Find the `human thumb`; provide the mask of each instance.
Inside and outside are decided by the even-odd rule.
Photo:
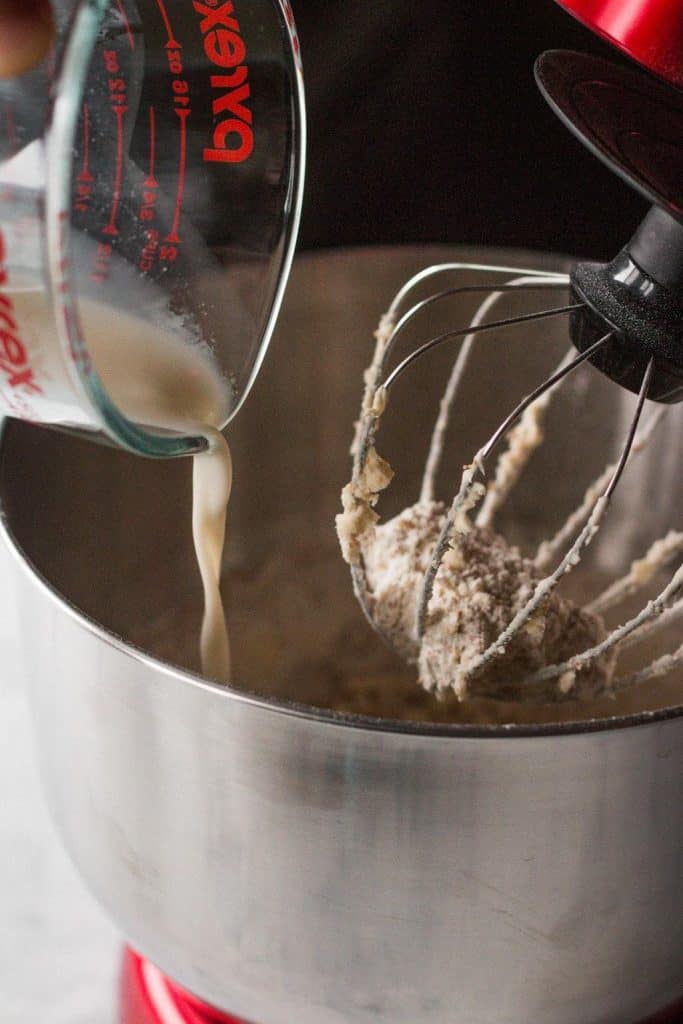
[[[22,74],[37,65],[45,56],[49,50],[54,36],[54,22],[49,0],[0,0],[0,78],[11,78]]]

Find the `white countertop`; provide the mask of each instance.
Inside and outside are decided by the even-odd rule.
[[[40,789],[27,704],[22,689],[21,657],[15,608],[6,586],[8,552],[0,539],[0,648],[2,655],[0,682],[0,1020],[4,1024],[114,1024],[116,981],[121,940],[81,884],[50,823]]]

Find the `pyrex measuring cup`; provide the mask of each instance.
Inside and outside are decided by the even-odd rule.
[[[153,457],[192,453],[206,443],[182,425],[144,419],[146,377],[163,372],[169,354],[183,365],[188,389],[205,383],[206,418],[223,427],[243,402],[266,351],[290,266],[301,204],[305,139],[303,90],[296,32],[287,0],[74,0],[54,3],[57,26],[56,49],[39,69],[0,87],[0,412],[91,434],[95,431],[128,449]]]

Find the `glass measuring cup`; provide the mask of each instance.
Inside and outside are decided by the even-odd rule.
[[[289,271],[300,213],[305,143],[304,103],[298,41],[287,0],[63,0],[54,4],[58,43],[43,65],[18,79],[0,84],[0,413],[101,436],[142,455],[165,457],[195,452],[207,444],[195,429],[201,419],[223,428],[244,401],[267,348]],[[171,417],[174,389],[167,390],[163,415],[145,419],[154,376],[167,372],[169,358],[181,372],[182,399],[197,390],[193,421]]]

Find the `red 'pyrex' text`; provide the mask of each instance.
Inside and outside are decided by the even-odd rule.
[[[203,155],[205,161],[236,163],[244,162],[252,153],[254,142],[252,126],[253,116],[249,106],[250,90],[246,45],[240,33],[239,22],[234,16],[234,4],[229,0],[215,7],[210,0],[194,0],[193,7],[202,17],[200,24],[205,54],[213,64],[229,73],[210,75],[211,87],[219,92],[212,101],[213,115],[218,118],[214,126],[212,140],[214,146],[204,148]]]
[[[33,369],[30,365],[26,347],[20,336],[13,303],[10,295],[0,290],[0,373],[4,374],[7,383],[11,389],[23,388],[32,394],[42,394],[42,388],[35,382]],[[6,253],[5,235],[0,231],[0,289],[4,288],[7,282],[7,272],[5,264]]]

